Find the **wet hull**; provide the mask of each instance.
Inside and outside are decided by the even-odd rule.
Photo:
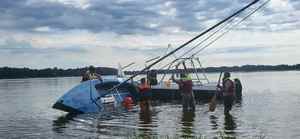
[[[95,85],[103,84],[98,80],[89,80],[91,81],[86,81],[79,84],[67,92],[54,103],[53,108],[56,109],[67,112],[72,113],[89,113],[100,112],[104,110],[105,108],[105,104],[109,103],[117,107],[118,106],[122,106],[123,99],[127,96],[131,96],[131,94],[127,91],[121,91],[117,93],[114,92],[112,93],[107,94],[107,91],[103,90],[96,89]],[[107,81],[105,82],[109,82],[111,81]],[[120,82],[115,82],[118,83]]]
[[[167,89],[152,89],[152,100],[170,101],[177,100],[181,100],[181,94],[179,90]],[[210,90],[193,90],[196,101],[208,100],[212,98],[214,95],[216,91]]]
[[[174,84],[167,84],[169,85],[163,84],[161,84],[154,86],[151,87],[152,95],[152,100],[172,101],[175,100],[181,100],[182,97],[177,85],[173,83]],[[196,101],[210,100],[215,94],[217,91],[215,82],[210,84],[198,85],[194,85],[193,87],[193,91]]]
[[[102,83],[98,80],[91,80],[80,83],[76,86],[67,92],[61,97],[57,100],[53,106],[53,108],[63,111],[71,113],[89,113],[102,112],[105,108],[106,104],[108,104],[118,107],[122,106],[122,101],[123,103],[125,97],[130,96],[136,102],[140,100],[142,96],[140,93],[134,91],[135,87],[131,84],[127,83],[127,86],[123,86],[122,88],[119,88],[117,93],[115,92],[107,94],[107,91],[102,87],[110,88],[115,85],[119,84],[123,80],[114,80],[112,81],[106,80]],[[165,84],[160,84],[155,86],[151,86],[151,99],[154,101],[159,100],[157,101],[162,101],[166,102],[171,101],[181,100],[181,95],[176,84],[164,85]],[[211,97],[216,94],[216,89],[215,84],[205,85],[194,85],[193,90],[196,101],[210,100]]]

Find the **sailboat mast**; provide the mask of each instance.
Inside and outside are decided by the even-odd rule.
[[[135,77],[149,69],[161,61],[173,54],[179,50],[183,48],[195,40],[199,38],[212,30],[229,20],[250,7],[260,1],[261,0],[255,0],[253,1],[244,7],[234,13],[226,18],[219,22],[213,26],[204,31],[190,40],[181,45],[172,51],[165,55],[161,57],[154,62],[143,69],[131,76],[126,80],[111,89],[112,90],[120,86],[124,83],[129,81]]]

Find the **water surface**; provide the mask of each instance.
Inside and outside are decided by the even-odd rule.
[[[300,87],[299,82],[300,76],[300,72],[296,71],[289,72],[264,72],[242,73],[232,73],[233,77],[241,78],[244,88],[243,102],[234,105],[231,116],[223,116],[223,105],[218,105],[216,111],[212,113],[207,111],[208,107],[206,103],[201,103],[197,104],[196,112],[182,112],[182,108],[180,104],[176,103],[169,103],[157,102],[148,110],[140,111],[138,106],[129,111],[125,111],[121,109],[109,111],[103,114],[91,114],[71,115],[51,108],[52,104],[62,95],[80,81],[80,77],[58,78],[13,79],[5,80],[0,80],[0,138],[115,138],[126,138],[126,136],[137,137],[163,137],[167,136],[172,137],[198,137],[203,136],[210,138],[222,135],[240,138],[300,138]],[[213,80],[217,80],[219,74],[208,74],[209,78]]]

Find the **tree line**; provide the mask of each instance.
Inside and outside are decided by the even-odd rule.
[[[222,72],[226,71],[231,72],[249,72],[268,71],[291,71],[300,70],[300,64],[290,65],[283,64],[279,65],[252,65],[234,66],[226,66],[216,67],[212,67],[193,69],[189,69],[183,70],[185,69],[161,70],[156,70],[158,74],[172,73],[177,72],[175,73],[186,72],[192,73],[195,72],[200,72],[204,71],[208,73],[215,72]],[[125,74],[130,75],[140,72],[138,71],[126,71]],[[146,74],[146,72],[142,73],[145,74]]]
[[[88,68],[86,67],[82,68],[66,69],[62,69],[54,67],[54,68],[37,69],[23,68],[3,67],[1,68],[0,69],[0,79],[5,79],[24,78],[28,78],[47,77],[63,77],[80,76],[86,72]],[[105,67],[96,67],[96,72],[97,72],[103,75],[116,75],[118,71],[117,70],[117,69]]]
[[[70,69],[72,68],[66,69],[62,69],[54,67],[55,68],[36,69],[24,68],[2,67],[0,69],[0,79],[4,79],[25,78],[50,77],[63,77],[80,76],[86,72],[87,68],[88,67]],[[156,70],[158,74],[170,73],[179,72],[189,72],[191,73],[196,71],[201,73],[204,69],[205,72],[222,72],[226,71],[233,72],[247,72],[268,71],[283,71],[300,70],[300,64],[292,65],[287,65],[283,64],[281,65],[252,65],[234,66],[226,67],[228,66],[216,67],[209,67],[201,69],[189,69],[185,70],[181,69],[175,70]],[[118,71],[118,70],[114,68],[104,67],[96,67],[96,71],[102,75],[117,75]],[[131,75],[138,72],[140,71],[125,71],[126,76],[127,75]]]

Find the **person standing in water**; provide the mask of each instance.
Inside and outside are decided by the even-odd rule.
[[[222,86],[218,85],[218,86],[221,90],[222,96],[223,96],[224,106],[224,114],[229,114],[229,113],[232,108],[233,103],[235,96],[235,86],[234,82],[230,79],[230,75],[231,76],[229,72],[225,72],[224,75],[223,79],[222,80]]]
[[[235,85],[235,92],[236,98],[237,100],[241,100],[242,98],[242,85],[239,79],[237,78],[234,79]]]
[[[193,87],[193,83],[192,81],[187,74],[181,73],[180,76],[180,80],[175,80],[174,75],[174,73],[171,77],[172,81],[178,84],[180,93],[181,93],[182,99],[183,111],[190,111],[188,110],[194,111],[195,109],[195,100],[192,87]]]
[[[94,66],[90,66],[88,70],[86,71],[82,77],[82,82],[87,80],[98,79],[102,82],[103,80],[100,74],[96,73],[96,68]]]
[[[151,89],[150,85],[146,79],[147,78],[143,78],[140,80],[141,82],[138,86],[138,87],[140,94],[140,102],[139,102],[141,110],[144,111],[145,109],[149,109],[151,97]]]

